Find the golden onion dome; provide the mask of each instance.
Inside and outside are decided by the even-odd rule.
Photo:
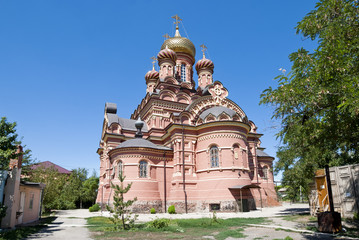
[[[166,46],[176,52],[181,52],[186,53],[190,55],[194,58],[195,58],[196,50],[194,44],[188,39],[180,36],[178,29],[176,29],[176,33],[174,37],[168,39],[162,44],[161,49],[161,50],[166,48]]]

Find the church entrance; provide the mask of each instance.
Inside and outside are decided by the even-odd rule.
[[[250,185],[237,185],[229,188],[231,191],[238,194],[238,190],[239,192],[239,198],[236,197],[236,201],[238,206],[238,211],[241,212],[248,212],[252,209],[256,209],[255,202],[251,193],[250,194],[250,189],[253,188],[261,189],[260,188],[258,185],[252,184],[248,184]]]

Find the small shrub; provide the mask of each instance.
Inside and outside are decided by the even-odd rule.
[[[174,205],[170,205],[168,208],[168,213],[171,214],[175,214],[176,213],[175,210],[175,206]]]
[[[95,204],[89,208],[89,211],[92,212],[96,212],[100,210],[100,206],[97,204]]]
[[[6,215],[7,206],[3,205],[4,206],[0,206],[0,221],[1,223],[1,219],[5,217]]]
[[[219,223],[219,220],[218,219],[215,211],[213,211],[213,215],[211,220],[211,224],[218,223]]]
[[[170,219],[167,219],[164,218],[160,219],[156,219],[147,223],[147,228],[163,229],[164,228],[168,227],[170,222]]]
[[[359,213],[358,212],[354,212],[353,219],[353,220],[358,221],[359,221]]]
[[[156,214],[156,212],[155,208],[151,208],[150,211],[151,214]]]

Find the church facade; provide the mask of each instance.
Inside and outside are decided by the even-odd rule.
[[[213,81],[214,63],[206,57],[203,49],[203,58],[195,62],[196,48],[190,40],[180,35],[178,24],[178,17],[176,17],[176,35],[165,40],[157,56],[159,71],[154,68],[145,75],[147,93],[128,120],[117,115],[117,106],[113,103],[106,103],[101,140],[97,152],[100,156],[100,182],[96,201],[102,205],[112,203],[114,193],[110,184],[120,184],[118,177],[121,173],[126,176],[125,184],[132,183],[132,187],[124,197],[130,199],[137,197],[132,211],[148,213],[152,206],[158,212],[165,212],[169,205],[175,205],[176,212],[237,211],[245,211],[261,207],[277,205],[272,172],[272,163],[274,158],[266,154],[261,146],[260,138],[262,134],[257,133],[257,127],[237,104],[228,98],[229,93],[221,81]],[[193,76],[196,72],[199,79],[197,88]]]

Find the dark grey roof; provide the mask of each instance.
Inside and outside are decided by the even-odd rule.
[[[261,150],[257,149],[256,152],[258,157],[273,157],[269,155],[268,154]]]
[[[41,189],[45,188],[46,184],[42,183],[31,182],[25,181],[24,181],[19,182],[23,185],[31,186],[34,187],[41,188]]]
[[[202,93],[202,95],[209,95],[210,94],[209,91],[209,87],[213,85],[214,84],[211,84],[207,85],[205,87],[201,87]]]
[[[122,118],[120,117],[116,114],[111,113],[107,113],[108,121],[108,126],[109,126],[113,123],[118,123],[122,128],[123,129],[128,130],[137,131],[136,127],[135,126],[135,122],[138,120],[128,119]],[[147,126],[145,123],[142,129],[142,132],[148,132]]]
[[[233,190],[238,189],[243,189],[256,188],[260,188],[260,186],[253,184],[251,184],[247,185],[236,185],[228,188]]]
[[[140,138],[134,138],[136,139],[131,139],[124,142],[118,145],[116,148],[123,148],[136,147],[140,147],[156,149],[161,150],[171,150],[170,148],[158,145],[155,144],[147,140]]]
[[[203,120],[210,114],[215,115],[213,116],[217,117],[224,112],[230,116],[231,117],[232,117],[237,114],[236,113],[234,110],[224,107],[220,106],[217,106],[210,108],[201,113],[199,117]]]

